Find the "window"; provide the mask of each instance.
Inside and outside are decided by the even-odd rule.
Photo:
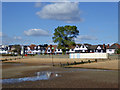
[[[74,49],[71,50],[74,51]]]
[[[60,51],[60,49],[57,50]]]
[[[84,48],[84,44],[82,47]]]
[[[98,50],[98,52],[101,52],[101,50]]]
[[[69,51],[69,49],[66,49],[66,51]]]
[[[75,53],[79,53],[81,51],[79,50],[75,50]]]
[[[113,51],[111,49],[108,51]]]
[[[50,50],[47,51],[50,52]]]
[[[79,48],[78,44],[76,47],[77,48]]]

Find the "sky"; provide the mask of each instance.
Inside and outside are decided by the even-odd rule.
[[[76,43],[81,43],[100,44],[108,44],[116,43],[118,40],[118,3],[116,2],[61,2],[63,3],[57,2],[9,2],[3,2],[2,5],[2,32],[0,32],[0,36],[2,37],[2,43],[5,44],[52,44],[56,44],[52,42],[52,37],[55,29],[59,26],[71,25],[71,26],[75,25],[79,31],[79,34],[75,40]]]

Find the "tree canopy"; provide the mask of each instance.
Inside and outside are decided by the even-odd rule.
[[[21,46],[19,45],[13,45],[12,48],[15,48],[11,51],[16,52],[19,54],[20,54],[21,48]]]
[[[120,49],[118,49],[117,52],[117,54],[120,54]]]
[[[79,35],[79,29],[78,31],[76,26],[65,25],[67,26],[59,26],[56,28],[55,28],[54,32],[55,30],[54,35],[52,38],[54,43],[58,43],[58,48],[62,49],[63,52],[65,52],[67,47],[67,50],[71,45],[75,45],[75,43],[74,38],[78,37],[76,36]]]

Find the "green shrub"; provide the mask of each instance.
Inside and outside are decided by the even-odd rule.
[[[120,54],[120,49],[118,49],[117,52],[117,54]]]

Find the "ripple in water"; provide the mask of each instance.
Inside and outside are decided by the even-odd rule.
[[[37,71],[36,76],[30,77],[18,78],[4,79],[0,80],[0,84],[2,82],[4,84],[15,83],[27,81],[33,81],[42,80],[46,80],[60,76],[58,74],[51,72],[38,72]]]

